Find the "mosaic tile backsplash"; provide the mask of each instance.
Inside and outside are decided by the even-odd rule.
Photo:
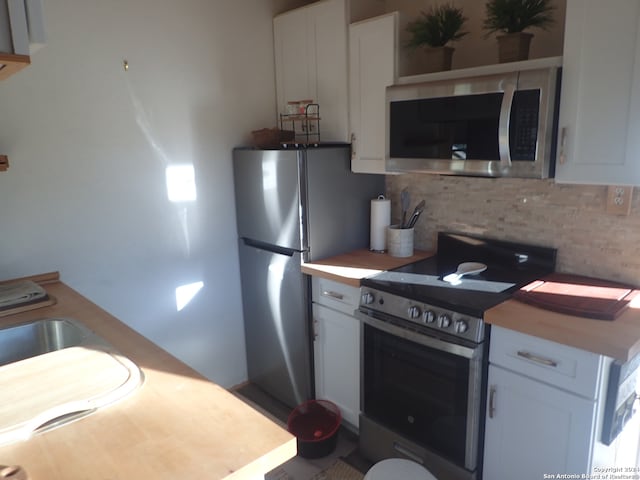
[[[551,180],[473,178],[431,175],[407,174],[387,177],[387,196],[392,202],[392,223],[397,223],[401,218],[400,191],[407,186],[411,195],[410,213],[420,200],[425,199],[425,209],[415,228],[415,248],[434,251],[438,231],[451,231],[558,248],[557,271],[618,281],[640,286],[640,194],[634,189],[630,216],[619,216],[605,213],[607,186],[560,185]]]

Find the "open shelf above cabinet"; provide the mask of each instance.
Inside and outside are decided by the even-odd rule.
[[[11,54],[5,53],[0,53],[0,80],[3,80],[14,74],[30,64],[30,56],[26,55]]]

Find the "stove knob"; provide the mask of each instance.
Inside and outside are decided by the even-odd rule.
[[[436,317],[434,312],[430,310],[426,310],[423,314],[422,321],[423,319],[423,323],[427,324],[432,323],[435,321]]]
[[[371,304],[374,302],[374,298],[373,294],[369,292],[366,292],[362,294],[361,299],[361,304],[362,304],[366,305]]]
[[[441,328],[448,328],[451,324],[451,319],[449,315],[445,314],[441,314],[438,318],[438,326]]]
[[[420,309],[416,306],[410,306],[408,309],[408,314],[409,318],[414,319],[420,317],[421,313]]]
[[[460,334],[464,333],[468,330],[469,326],[467,322],[464,320],[459,320],[455,322],[455,331]]]

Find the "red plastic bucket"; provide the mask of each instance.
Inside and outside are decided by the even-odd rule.
[[[289,416],[287,424],[289,432],[295,435],[297,439],[298,455],[307,458],[319,458],[328,455],[335,449],[337,442],[337,434],[341,423],[342,417],[340,410],[334,403],[326,400],[311,400],[296,407]]]

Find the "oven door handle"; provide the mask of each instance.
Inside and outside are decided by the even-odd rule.
[[[410,341],[441,351],[469,359],[475,358],[478,349],[465,346],[444,341],[426,334],[422,334],[408,329],[406,329],[365,314],[358,310],[353,313],[359,319],[372,327],[398,337],[404,338]]]

